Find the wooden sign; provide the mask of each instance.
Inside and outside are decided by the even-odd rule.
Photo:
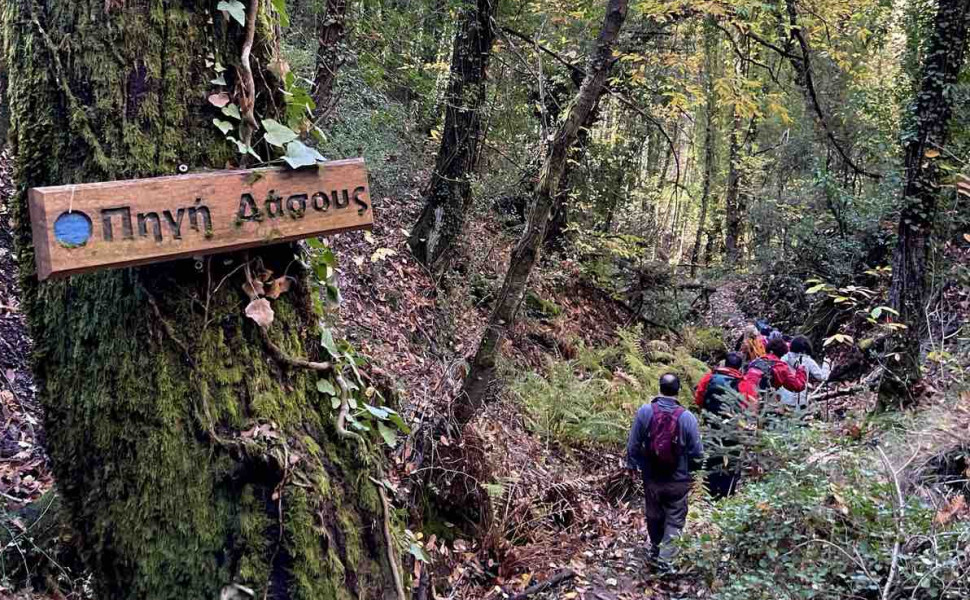
[[[220,171],[145,179],[35,188],[29,191],[29,206],[39,280],[101,269],[131,266],[217,252],[221,252],[356,229],[369,228],[373,221],[367,174],[363,158],[322,163],[316,169],[286,170],[271,169]]]

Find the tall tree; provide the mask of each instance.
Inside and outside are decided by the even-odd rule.
[[[574,101],[548,147],[534,193],[535,201],[530,213],[526,229],[513,251],[508,269],[488,324],[463,386],[463,393],[456,403],[454,414],[459,424],[470,421],[483,404],[495,374],[496,362],[505,333],[512,324],[525,293],[529,276],[538,261],[549,218],[557,196],[570,151],[586,118],[595,107],[614,61],[613,48],[627,14],[628,0],[608,0],[602,28],[599,34],[582,83]]]
[[[705,108],[704,155],[703,178],[700,211],[694,243],[691,256],[691,278],[696,275],[697,266],[701,258],[701,249],[702,239],[707,219],[710,194],[714,176],[716,133],[715,125],[717,110],[717,98],[714,82],[714,78],[716,59],[715,55],[717,40],[715,24],[709,21],[704,27],[704,51],[705,59],[704,70],[706,99]]]
[[[317,16],[317,49],[313,98],[316,105],[317,114],[324,115],[330,112],[333,102],[333,90],[337,72],[346,59],[347,49],[344,41],[346,30],[346,22],[349,0],[326,0],[322,13]]]
[[[890,362],[880,387],[880,400],[885,407],[894,398],[909,399],[911,386],[920,378],[919,354],[925,319],[928,281],[927,265],[936,217],[941,171],[939,158],[947,143],[949,124],[952,112],[952,91],[965,60],[970,20],[970,0],[939,0],[932,31],[926,46],[914,110],[915,135],[907,139],[904,148],[906,178],[902,194],[902,203],[892,264],[892,279],[889,295],[891,305],[899,312],[899,319],[909,327],[899,337],[897,351],[900,361]]]
[[[330,401],[321,402],[317,379],[343,383],[342,367],[302,361],[324,359],[306,275],[295,267],[294,247],[283,244],[248,255],[232,254],[209,260],[179,260],[148,267],[100,272],[40,283],[35,278],[26,190],[33,187],[175,173],[182,164],[194,169],[219,168],[237,159],[236,145],[219,135],[211,121],[221,113],[204,101],[213,90],[215,60],[229,68],[224,74],[242,112],[270,119],[283,98],[272,98],[281,84],[266,67],[274,61],[274,25],[268,2],[248,1],[244,26],[210,0],[105,2],[5,0],[4,49],[10,77],[11,138],[15,153],[17,232],[24,286],[24,306],[35,343],[35,376],[45,413],[47,446],[66,513],[101,600],[239,597],[247,587],[263,598],[386,598],[384,590],[400,590],[397,562],[387,527],[385,492],[368,478],[380,463],[379,454],[362,447],[331,414]],[[294,276],[294,286],[274,303],[276,321],[265,331],[245,316],[246,267]]]
[[[427,192],[426,204],[409,238],[409,244],[417,259],[437,272],[442,271],[447,263],[450,249],[462,231],[466,214],[472,199],[470,177],[478,161],[482,132],[482,113],[486,98],[486,72],[496,34],[495,16],[498,0],[467,0],[461,7],[459,28],[455,36],[448,86],[445,96],[445,124],[435,166]]]

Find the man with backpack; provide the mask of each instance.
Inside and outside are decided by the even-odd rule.
[[[660,395],[638,409],[629,435],[627,458],[628,468],[640,470],[644,487],[646,520],[650,542],[649,559],[659,566],[663,566],[677,553],[672,542],[678,537],[686,522],[689,494],[692,484],[691,472],[701,468],[703,461],[703,452],[697,420],[694,415],[679,405],[677,399],[680,389],[679,377],[667,372],[659,380]]]
[[[742,410],[747,410],[750,404],[757,402],[758,390],[745,380],[741,370],[743,358],[737,351],[728,354],[724,361],[724,365],[716,368],[701,379],[695,391],[695,402],[699,408],[719,417],[708,421],[709,431],[714,441],[713,448],[709,451],[706,463],[707,477],[707,487],[713,497],[719,499],[729,496],[736,490],[740,477],[735,448],[738,444],[732,433],[732,427],[721,422],[725,418],[730,417],[731,413],[725,409],[728,404],[737,400]]]
[[[747,385],[761,392],[771,392],[783,388],[793,392],[800,392],[804,390],[807,382],[807,375],[804,366],[800,366],[793,370],[782,358],[788,353],[788,345],[780,336],[768,341],[765,355],[750,362],[745,372],[745,381]]]
[[[726,393],[728,389],[741,394],[741,408],[746,409],[750,401],[757,398],[757,390],[746,381],[742,372],[743,357],[740,353],[732,352],[727,355],[723,366],[717,368],[703,376],[695,390],[695,404],[700,408],[719,416],[724,416],[723,403],[727,400]]]

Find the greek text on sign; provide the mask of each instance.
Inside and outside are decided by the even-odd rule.
[[[35,188],[28,193],[38,276],[39,280],[105,268],[129,266],[244,248],[368,227],[374,222],[364,159],[325,162],[314,169],[288,170],[266,169],[211,172],[145,179]]]

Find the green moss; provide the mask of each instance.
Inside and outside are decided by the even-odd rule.
[[[272,595],[300,598],[378,598],[391,584],[372,495],[358,496],[359,481],[369,473],[367,462],[335,435],[329,407],[318,402],[314,376],[281,367],[266,352],[254,324],[245,317],[238,255],[205,262],[209,271],[197,272],[189,261],[174,261],[144,268],[102,272],[37,284],[25,192],[30,187],[174,173],[179,165],[220,168],[235,157],[235,150],[211,130],[212,109],[204,103],[212,73],[205,64],[207,49],[230,68],[238,53],[238,29],[210,11],[210,3],[134,0],[108,12],[72,1],[49,3],[37,16],[50,40],[48,45],[31,17],[32,0],[5,0],[5,57],[10,75],[11,138],[15,153],[17,239],[24,277],[24,306],[35,342],[35,372],[39,399],[44,404],[48,447],[64,506],[101,600],[214,598],[232,581],[250,586],[262,597],[269,581],[277,582]],[[273,340],[293,356],[315,356],[315,316],[303,285],[274,302]],[[286,245],[251,253],[280,274],[294,261]],[[271,434],[242,439],[242,433],[272,422]],[[273,457],[285,452],[302,458],[284,468]],[[150,294],[169,327],[163,327],[149,302]],[[316,482],[312,495],[300,486]]]
[[[542,298],[533,291],[527,291],[525,298],[525,302],[526,308],[532,316],[551,318],[560,315],[562,310],[555,302]]]

